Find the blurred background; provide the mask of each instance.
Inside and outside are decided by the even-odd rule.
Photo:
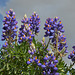
[[[75,0],[0,0],[0,38],[1,40],[2,28],[3,24],[2,23],[3,18],[6,14],[4,13],[10,9],[10,8],[13,9],[16,14],[16,18],[18,22],[18,26],[20,27],[21,25],[21,21],[25,13],[26,14],[27,14],[28,17],[30,17],[34,11],[40,16],[41,20],[40,32],[37,38],[35,38],[40,40],[38,41],[41,41],[43,36],[44,36],[44,32],[45,32],[43,28],[44,26],[45,21],[48,17],[53,18],[56,16],[60,17],[60,21],[61,19],[63,26],[64,24],[65,33],[66,39],[67,37],[66,41],[67,39],[68,49],[69,53],[68,54],[73,50],[72,47],[73,46],[75,45]],[[65,58],[62,59],[66,61],[65,62],[69,65],[71,61],[67,59],[67,55]],[[4,42],[0,41],[1,46],[0,45],[0,49],[2,45]],[[47,39],[49,38],[46,38],[46,41],[48,41]]]

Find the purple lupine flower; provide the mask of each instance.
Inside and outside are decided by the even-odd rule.
[[[68,47],[66,42],[66,38],[64,34],[63,34],[59,36],[58,41],[58,50],[61,51],[65,46],[65,50],[64,53],[68,53],[67,47]]]
[[[17,23],[15,16],[15,12],[11,9],[7,12],[6,13],[7,16],[4,17],[3,24],[4,25],[3,28],[2,34],[3,32],[1,40],[3,41],[6,40],[8,44],[8,40],[10,43],[14,42],[13,39],[14,41],[17,34],[17,30],[18,26],[17,25],[18,21]],[[4,45],[3,47],[5,47]]]
[[[44,60],[48,60],[49,58],[49,56],[47,54],[44,58]]]
[[[41,66],[42,64],[41,65],[40,60],[38,60],[37,63],[38,66]]]
[[[56,49],[56,45],[57,43],[56,43],[56,36],[58,36],[58,50],[60,52],[65,47],[65,50],[64,53],[68,53],[67,47],[68,47],[66,42],[66,38],[63,33],[64,33],[63,25],[62,25],[62,22],[57,20],[59,20],[59,17],[55,17],[54,19],[53,18],[48,18],[48,19],[46,19],[44,30],[46,30],[45,35],[44,35],[46,37],[49,36],[50,39],[51,39],[51,42]],[[58,22],[57,21],[58,21]]]
[[[30,48],[30,50],[28,50],[28,53],[32,55],[36,52],[35,47],[33,43],[31,43]]]
[[[60,44],[64,45],[65,44],[66,49],[68,47],[66,43],[66,38],[64,34],[60,35],[58,37],[58,42],[60,42]]]
[[[64,53],[68,53],[67,46],[68,48],[67,42],[66,44],[66,39],[65,35],[60,32],[58,32],[58,50],[59,52],[62,51],[63,48],[65,47]],[[52,41],[53,46],[54,44],[54,48],[56,48],[56,38],[53,38]]]
[[[43,75],[46,75],[46,73],[47,72],[43,71]]]
[[[51,70],[49,69],[47,73],[49,75],[51,74]]]
[[[33,60],[37,63],[38,61],[37,56],[34,56]]]
[[[29,58],[27,62],[27,64],[29,64],[33,62],[33,59]]]
[[[15,57],[17,56],[13,56],[13,59],[17,58]]]
[[[58,67],[57,69],[56,64],[58,63],[58,59],[57,61],[56,58],[52,53],[48,55],[47,53],[46,55],[43,59],[44,63],[39,62],[42,61],[38,59],[37,56],[34,56],[33,58],[33,62],[34,62],[40,67],[43,69],[43,73],[42,71],[43,75],[49,74],[48,75],[52,73],[53,74],[57,74]],[[32,63],[29,61],[31,60],[27,61],[27,65],[28,64]],[[30,52],[30,51],[29,50],[29,52]]]
[[[28,50],[29,55],[31,52],[31,50]]]
[[[30,15],[29,21],[28,21],[30,25],[30,29],[31,29],[33,33],[34,31],[34,35],[35,34],[39,33],[40,29],[39,27],[40,25],[40,20],[39,15],[34,12],[32,15],[31,17]]]
[[[58,60],[54,60],[54,63],[58,63]]]
[[[42,68],[46,68],[45,61],[43,65],[41,65]]]
[[[56,65],[58,62],[59,61],[55,59],[57,58],[51,53],[50,55],[46,55],[44,58],[44,62],[45,63],[41,64],[41,66],[44,70],[45,74],[49,74],[47,75],[51,74],[52,71],[53,74],[57,73],[58,67],[57,69]],[[44,74],[43,73],[43,75],[44,75]]]
[[[59,69],[56,66],[58,62],[58,60],[56,60],[56,57],[54,56],[54,54],[50,53],[49,54],[47,53],[44,58],[41,60],[39,59],[39,57],[35,56],[35,52],[34,52],[34,49],[32,49],[32,46],[31,49],[30,48],[28,52],[30,54],[32,55],[32,58],[34,63],[43,69],[43,72],[42,71],[43,75],[54,75],[57,74],[57,70]],[[54,38],[55,37],[55,34],[54,33],[56,33],[56,29],[54,24],[54,29],[53,29],[53,25],[52,26],[50,25],[49,30],[48,31],[50,31],[50,32],[46,32],[51,35],[50,38]],[[58,18],[55,18],[55,19],[50,20],[50,22],[52,24],[52,23],[55,24],[55,23],[53,23],[54,21],[57,22]],[[45,39],[42,40],[41,43],[43,47],[45,47],[45,44],[47,44],[45,43]],[[61,26],[61,30],[59,30],[60,28],[57,30],[61,32],[63,31],[62,28],[63,28],[63,26]],[[30,29],[32,29],[33,24],[31,25],[29,24]],[[30,17],[31,19],[29,19],[31,24],[32,23],[32,18]],[[62,25],[61,22],[58,23],[59,25]],[[39,51],[38,52],[36,52],[36,54],[39,53]],[[28,60],[29,64],[31,63]],[[51,31],[50,31],[50,28],[52,29]],[[55,38],[53,42],[54,44]],[[44,28],[47,29],[47,27]],[[48,51],[48,48],[47,48],[47,51]],[[31,52],[33,52],[33,54]],[[42,60],[43,62],[41,62]],[[33,32],[34,32],[35,30]],[[50,33],[51,32],[51,34]],[[62,31],[61,30],[62,30]],[[53,34],[52,33],[53,33]],[[45,51],[46,52],[46,51]]]
[[[20,26],[22,27],[18,30],[20,30],[19,33],[18,38],[19,36],[18,42],[21,43],[24,41],[28,41],[31,45],[32,39],[33,41],[34,34],[32,34],[32,31],[29,26],[31,24],[28,23],[28,19],[26,15],[25,15],[22,20],[21,22],[24,24]]]
[[[59,69],[56,67],[52,68],[56,71]]]
[[[75,46],[71,47],[75,50]]]
[[[41,42],[41,43],[43,47],[43,49],[44,49],[46,45],[45,38],[44,36]]]
[[[59,73],[55,73],[55,75],[59,75]]]
[[[59,19],[59,17],[58,17],[53,18],[55,19],[51,18],[46,19],[45,26],[44,28],[46,31],[44,36],[47,37],[48,35],[50,39],[54,38],[56,32],[57,34],[58,31],[63,32],[64,32],[62,23],[60,22],[62,21],[57,22]]]
[[[74,61],[75,63],[75,46],[71,47],[74,49],[70,54],[69,56],[68,54],[68,59],[71,59],[73,63]]]
[[[7,48],[8,44],[6,41],[4,45],[2,46],[6,48]]]

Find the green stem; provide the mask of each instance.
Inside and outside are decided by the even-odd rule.
[[[58,33],[56,36],[56,50],[58,53]]]
[[[50,37],[49,40],[47,44],[47,45],[44,50],[47,49],[48,46],[50,42]]]
[[[56,33],[56,48],[55,55],[57,60],[59,55],[58,52],[59,54],[58,47],[58,33]]]
[[[27,42],[24,42],[24,51],[25,49],[25,43]]]
[[[15,44],[17,47],[17,36],[16,34]]]

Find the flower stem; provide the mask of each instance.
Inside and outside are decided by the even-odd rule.
[[[58,33],[56,36],[56,50],[58,53]]]
[[[58,46],[58,33],[56,33],[56,51],[55,54],[57,60],[59,55]]]
[[[49,40],[47,44],[47,45],[44,50],[47,49],[48,46],[50,42],[50,37]]]
[[[17,47],[17,36],[16,34],[15,44]]]

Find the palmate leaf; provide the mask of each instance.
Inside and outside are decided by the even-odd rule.
[[[0,69],[0,72],[2,72],[5,68],[6,65],[4,65],[3,68]]]
[[[36,47],[38,48],[42,47],[42,46],[41,42],[37,42]]]
[[[11,50],[9,51],[9,54],[5,54],[2,56],[5,57],[5,59],[7,59],[7,57],[9,62],[5,62],[5,61],[1,60],[2,61],[5,62],[5,64],[8,64],[4,67],[3,68],[1,67],[1,69],[0,69],[1,71],[6,71],[5,75],[9,75],[10,73],[11,75],[18,75],[19,74],[21,75],[21,72],[20,72],[22,69],[23,75],[26,75],[26,74],[23,74],[27,72],[27,67],[28,66],[26,62],[27,62],[27,60],[28,60],[29,56],[27,52],[27,49],[29,47],[29,45],[23,42],[23,44],[22,45],[17,45],[17,46],[14,45],[14,48],[9,48],[7,50]],[[15,59],[13,59],[13,56],[15,56]],[[10,55],[10,57],[7,56]],[[14,69],[16,70],[14,71]],[[1,75],[2,72],[0,74]],[[5,67],[7,67],[5,68]],[[8,68],[6,69],[6,68]],[[23,45],[23,46],[22,46]],[[25,48],[25,49],[24,48]],[[25,51],[26,50],[26,51]],[[23,66],[23,67],[22,66]],[[22,68],[21,67],[22,67]],[[18,70],[17,70],[18,69]],[[3,74],[2,75],[3,75]]]
[[[7,62],[6,67],[7,65],[7,70],[9,70],[9,64]]]
[[[75,69],[73,67],[69,72],[73,75],[75,75]]]
[[[66,63],[65,65],[65,63],[62,59],[62,58],[58,60],[58,65],[57,63],[58,71],[60,74],[61,75],[66,75],[67,71],[68,73],[68,67]]]

